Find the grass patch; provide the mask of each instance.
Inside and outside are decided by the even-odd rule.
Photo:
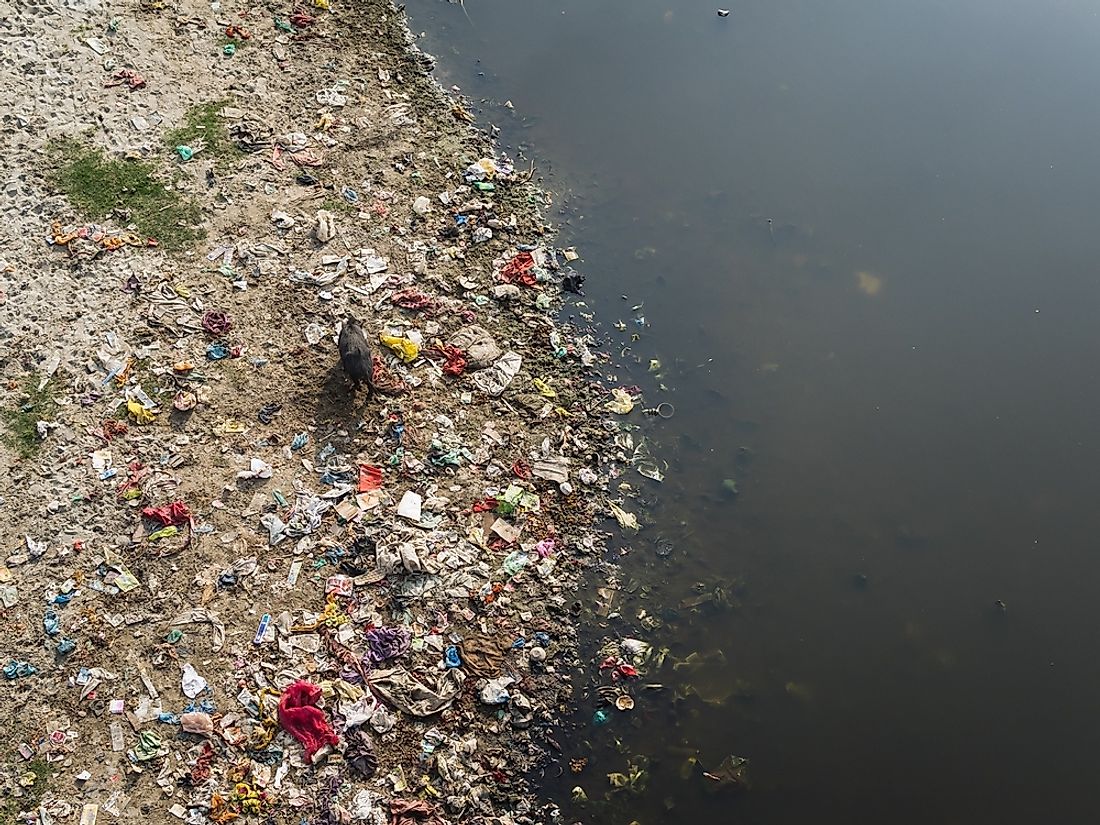
[[[143,236],[155,238],[162,247],[170,251],[185,248],[206,234],[193,226],[202,220],[201,210],[195,202],[167,189],[158,177],[156,167],[150,163],[109,158],[100,149],[69,141],[52,144],[51,153],[57,170],[53,182],[75,207],[91,219],[102,219],[117,213],[134,225]]]
[[[337,198],[328,197],[323,200],[320,208],[331,212],[338,213],[349,214],[357,211],[357,206],[348,202],[347,200],[341,197]]]
[[[203,155],[221,159],[236,153],[236,147],[229,139],[220,114],[221,110],[227,105],[228,101],[221,100],[201,104],[191,107],[184,116],[184,124],[165,133],[164,140],[168,149],[174,152],[176,147],[182,145],[194,148],[201,144],[203,148]]]
[[[20,798],[9,797],[0,811],[4,818],[3,823],[15,823],[17,815],[22,811],[34,811],[38,806],[47,789],[52,772],[50,766],[44,759],[36,758],[28,763],[26,772],[34,775],[34,782],[24,789],[24,795]]]
[[[37,433],[37,421],[42,420],[52,420],[56,415],[58,408],[55,398],[56,394],[56,384],[52,381],[48,382],[40,392],[37,387],[38,379],[32,376],[27,382],[18,406],[0,411],[4,426],[3,441],[23,458],[28,458],[34,455],[43,443]]]

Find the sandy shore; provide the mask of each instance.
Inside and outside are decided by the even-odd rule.
[[[442,94],[389,3],[249,6],[214,2],[39,2],[3,6],[0,107],[3,111],[0,357],[2,361],[4,565],[0,569],[4,645],[2,821],[35,823],[267,821],[292,823],[545,821],[552,815],[528,789],[524,771],[562,755],[557,720],[576,661],[573,613],[578,574],[596,554],[610,466],[601,461],[612,415],[631,399],[607,396],[592,380],[592,339],[553,320],[569,270],[542,221],[548,197],[473,129],[465,109]],[[348,312],[359,318],[375,347],[375,393],[353,392],[339,365],[335,337]]]

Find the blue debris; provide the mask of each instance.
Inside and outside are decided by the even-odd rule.
[[[44,616],[43,623],[46,634],[50,636],[57,635],[61,631],[60,622],[56,612],[52,608],[47,610]]]
[[[455,668],[460,667],[462,663],[457,647],[451,645],[446,648],[444,656],[446,666],[449,668]]]
[[[4,666],[3,673],[6,679],[11,680],[36,674],[38,670],[28,662],[12,660],[9,664]]]

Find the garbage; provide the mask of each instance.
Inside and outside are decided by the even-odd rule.
[[[458,646],[460,651],[464,670],[473,676],[485,678],[493,676],[500,671],[504,661],[504,652],[501,647],[490,638],[485,636],[476,636],[462,640]]]
[[[272,466],[261,459],[254,457],[249,460],[249,469],[237,472],[237,479],[271,479],[273,472]]]
[[[537,278],[534,271],[535,266],[534,258],[530,252],[523,251],[518,253],[499,271],[498,276],[503,283],[512,284],[518,283],[531,287],[537,286]]]
[[[370,673],[369,682],[372,690],[390,704],[411,715],[421,717],[431,716],[449,707],[459,695],[466,676],[458,669],[448,669],[439,678],[437,684],[434,688],[415,678],[404,668],[389,669]]]
[[[562,456],[534,460],[531,466],[531,472],[533,476],[559,484],[569,480],[569,458]]]
[[[223,648],[225,640],[225,627],[217,615],[204,608],[193,608],[183,612],[175,617],[170,623],[172,627],[197,623],[206,623],[212,626],[213,639],[211,648],[214,653],[218,652]]]
[[[189,662],[183,665],[181,681],[181,685],[184,695],[191,699],[195,698],[207,688],[207,682],[195,669]]]
[[[488,705],[499,705],[507,703],[511,697],[507,688],[516,681],[510,677],[499,677],[488,681],[482,688],[479,693],[479,698],[482,703]]]
[[[401,337],[382,334],[379,340],[388,348],[400,357],[404,362],[409,363],[415,361],[419,354],[419,346],[411,340]]]
[[[161,737],[155,730],[145,729],[138,732],[138,744],[126,753],[132,762],[148,762],[166,755],[167,749]]]
[[[444,359],[443,373],[453,376],[461,376],[466,370],[468,365],[468,361],[465,354],[459,348],[452,345],[435,345],[428,352],[430,354]]]
[[[730,755],[725,758],[716,770],[710,772],[704,771],[702,775],[706,778],[716,783],[721,787],[731,787],[745,789],[749,787],[746,773],[749,760],[738,756]]]
[[[316,753],[325,745],[337,745],[339,739],[325,715],[317,706],[322,691],[317,685],[299,680],[288,685],[280,698],[278,708],[278,718],[280,727],[296,738],[303,746],[307,760],[312,760]]]
[[[372,741],[368,732],[361,727],[357,727],[345,732],[345,741],[344,758],[357,775],[364,779],[369,779],[375,775],[378,765]]]
[[[422,515],[422,497],[413,491],[406,491],[403,495],[397,509],[397,514],[401,517],[409,520],[413,522],[420,522]]]
[[[624,415],[630,413],[634,406],[634,398],[626,390],[619,388],[614,388],[612,391],[612,400],[606,403],[605,408],[609,411],[617,414]]]
[[[391,825],[447,825],[446,821],[442,819],[434,807],[429,802],[394,799],[390,803]]]
[[[114,72],[111,80],[105,83],[104,86],[109,88],[115,86],[126,85],[131,91],[143,88],[147,85],[146,80],[143,75],[133,69],[123,68]]]
[[[33,675],[37,673],[37,669],[28,662],[12,660],[3,667],[3,675],[8,681]]]
[[[609,502],[608,505],[611,513],[622,528],[636,530],[640,529],[637,516],[624,510],[623,508],[613,502]]]
[[[471,380],[477,387],[490,396],[500,396],[509,385],[518,373],[522,365],[522,358],[519,354],[508,350],[493,365],[473,375]]]
[[[322,244],[329,242],[335,237],[336,233],[335,217],[331,211],[321,209],[316,213],[315,222],[313,233],[317,241]]]
[[[492,335],[482,327],[478,325],[471,324],[460,328],[451,337],[448,342],[452,346],[463,352],[470,368],[475,370],[482,369],[491,365],[503,354]]]
[[[209,714],[199,711],[180,714],[181,727],[184,732],[205,736],[211,736],[214,731],[214,723]]]
[[[398,627],[375,627],[367,630],[364,635],[367,646],[367,653],[365,660],[372,666],[380,664],[390,659],[398,658],[408,650],[410,645],[410,634],[407,629]]]
[[[25,411],[32,457],[14,460],[0,499],[11,545],[0,568],[0,599],[10,636],[3,683],[37,701],[11,704],[27,748],[12,748],[0,770],[17,778],[36,757],[61,771],[98,819],[200,822],[287,820],[321,822],[556,821],[526,780],[553,744],[554,716],[571,701],[581,571],[615,577],[602,534],[611,488],[625,526],[637,527],[632,448],[612,444],[626,423],[609,411],[602,340],[580,303],[559,320],[558,307],[584,283],[544,224],[534,170],[516,168],[405,70],[424,56],[404,52],[400,15],[318,1],[282,9],[268,32],[251,34],[235,9],[174,21],[180,36],[152,58],[134,26],[78,41],[88,60],[69,61],[74,87],[143,104],[36,107],[35,138],[13,143],[12,168],[54,169],[58,175],[32,175],[5,189],[12,232],[0,265],[19,323],[3,323],[10,411],[26,391],[52,400]],[[57,133],[104,147],[105,185],[121,181],[98,225],[77,216],[87,199],[67,186],[63,157],[46,156],[42,136]],[[16,14],[44,55],[64,54],[85,20],[75,5],[54,15]],[[623,629],[644,622],[625,586],[609,580],[594,605]],[[617,649],[617,666],[601,678],[643,706],[645,690],[626,669],[642,663]],[[51,789],[28,816],[73,823],[80,807]],[[28,99],[54,100],[49,73],[29,73]],[[127,180],[146,166],[153,174],[155,204]],[[231,95],[212,94],[208,82],[232,67]],[[347,381],[371,390],[369,403],[356,403]],[[43,245],[68,259],[41,267]],[[361,28],[380,34],[368,44],[347,36]],[[28,128],[17,105],[12,128]]]

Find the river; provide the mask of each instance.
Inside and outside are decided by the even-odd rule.
[[[1006,0],[807,0],[737,1],[726,18],[702,0],[465,0],[465,6],[410,0],[407,10],[444,83],[459,85],[512,149],[534,159],[559,200],[564,242],[577,245],[588,280],[584,304],[625,348],[604,371],[646,390],[645,404],[671,401],[676,415],[644,422],[656,450],[669,464],[663,484],[630,478],[652,504],[622,566],[622,619],[594,632],[642,636],[671,649],[661,691],[646,692],[633,711],[595,728],[589,704],[563,742],[568,757],[589,756],[586,771],[547,782],[563,801],[578,784],[592,801],[566,812],[593,825],[682,821],[957,823],[1092,820],[1100,713],[1096,712],[1100,497],[1098,410],[1100,130],[1100,18],[1095,4],[1066,0],[1040,4]],[[700,776],[732,753],[749,759],[750,790],[734,793]],[[610,796],[606,777],[643,754],[647,759],[647,787]],[[639,625],[642,609],[662,619],[659,628]],[[719,586],[724,597],[684,607]]]

